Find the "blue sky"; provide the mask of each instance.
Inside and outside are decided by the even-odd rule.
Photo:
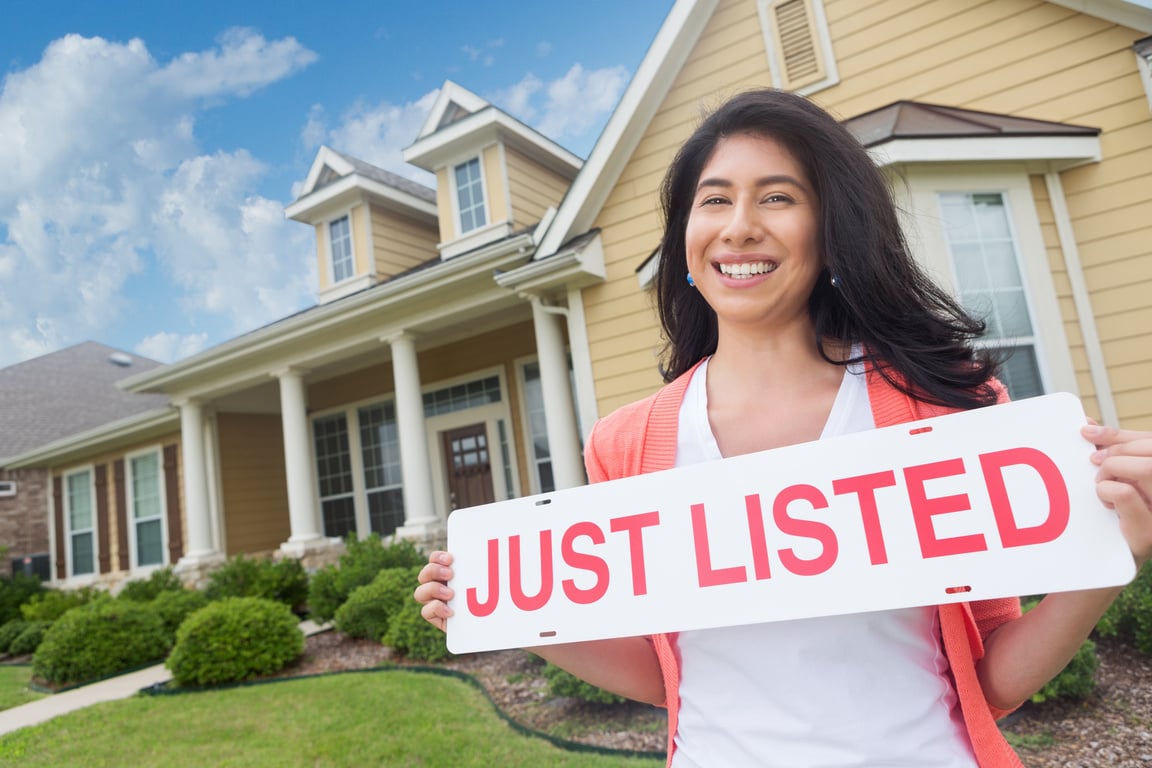
[[[586,156],[668,12],[674,0],[583,0],[579,2],[367,2],[352,0],[326,5],[241,0],[192,2],[43,0],[7,8],[0,34],[0,293],[0,367],[89,339],[165,361],[179,359],[315,303],[314,243],[310,227],[285,220],[283,211],[322,143],[428,184],[428,177],[401,162],[400,150],[411,142],[444,79],[451,79],[532,125],[580,156]]]

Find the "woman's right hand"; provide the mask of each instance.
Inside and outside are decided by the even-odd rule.
[[[418,576],[419,585],[414,592],[414,599],[422,605],[421,614],[425,620],[441,630],[445,630],[447,618],[453,616],[453,610],[446,604],[455,594],[446,584],[453,576],[451,565],[453,558],[449,552],[435,551],[429,555],[429,562],[423,567]]]

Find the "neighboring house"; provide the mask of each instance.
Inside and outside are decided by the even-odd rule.
[[[1132,428],[1152,429],[1152,93],[1148,64],[1152,11],[1120,0],[865,2],[861,0],[682,0],[676,3],[586,162],[458,85],[448,82],[404,159],[436,175],[435,191],[324,147],[287,216],[316,229],[320,304],[180,362],[133,376],[121,385],[133,393],[167,395],[180,412],[184,570],[207,567],[228,554],[275,551],[304,558],[323,554],[339,536],[377,532],[439,542],[450,509],[582,484],[581,440],[596,418],[659,387],[660,336],[648,284],[661,236],[656,194],[667,164],[705,110],[744,88],[772,85],[805,93],[837,115],[868,146],[893,181],[916,254],[937,277],[991,321],[989,343],[1012,350],[1006,376],[1016,397],[1063,389],[1080,394],[1090,415]],[[64,462],[50,456],[55,479],[90,459],[78,454]]]
[[[163,523],[147,510],[162,511],[161,456],[166,449],[174,460],[179,439],[178,422],[166,396],[129,394],[116,386],[121,379],[156,368],[160,363],[92,342],[87,342],[0,370],[0,544],[7,549],[0,566],[3,572],[24,571],[48,579],[83,581],[140,563],[160,562]],[[173,524],[179,524],[179,506],[174,506]],[[127,515],[129,498],[134,505],[135,515]],[[173,464],[171,486],[176,489]]]

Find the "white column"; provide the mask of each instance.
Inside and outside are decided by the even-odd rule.
[[[290,368],[276,373],[279,382],[280,400],[291,535],[280,550],[298,555],[303,554],[311,543],[319,542],[322,538],[319,511],[310,449],[305,387],[301,373]]]
[[[561,489],[579,486],[585,482],[578,430],[575,414],[560,316],[546,308],[538,297],[532,297],[531,301],[551,464],[556,488]]]
[[[181,419],[181,435],[185,512],[187,539],[184,556],[179,560],[178,567],[188,567],[220,557],[213,547],[211,532],[210,507],[208,500],[208,479],[205,460],[204,424],[203,411],[200,403],[188,400],[179,403]]]
[[[401,463],[405,514],[405,526],[398,533],[405,535],[426,532],[427,528],[439,524],[440,520],[435,510],[422,398],[417,356],[413,336],[403,333],[385,340],[391,345],[397,427]]]

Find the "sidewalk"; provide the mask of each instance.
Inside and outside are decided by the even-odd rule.
[[[142,689],[171,679],[171,674],[162,663],[147,668],[56,694],[0,712],[0,736],[24,727],[41,723],[58,716],[98,703],[131,697]],[[320,626],[308,619],[298,625],[306,637],[327,629],[328,625]]]

